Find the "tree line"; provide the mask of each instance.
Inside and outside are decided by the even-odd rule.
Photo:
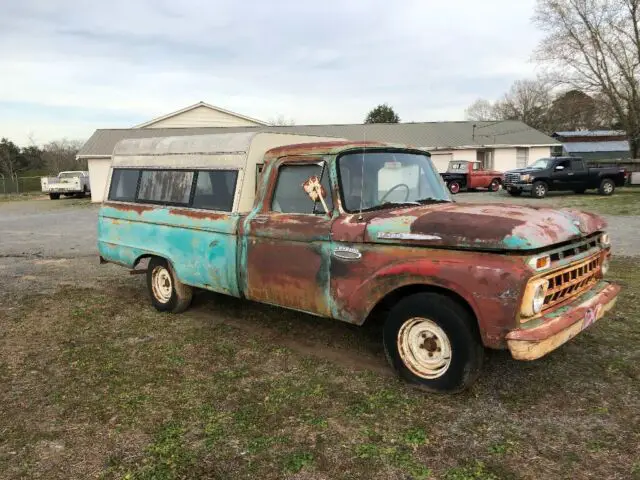
[[[37,146],[33,144],[26,147],[21,147],[7,138],[1,138],[0,143],[0,173],[7,178],[16,176],[55,174],[65,170],[87,170],[86,160],[76,160],[76,155],[83,143],[82,141],[65,139],[53,141],[41,146]]]
[[[520,120],[535,128],[548,133],[565,130],[592,129],[621,129],[628,137],[632,158],[638,158],[640,151],[640,0],[537,0],[533,22],[546,34],[534,53],[534,59],[543,70],[537,79],[516,81],[503,97],[494,102],[484,99],[476,100],[466,111],[466,117],[471,120]]]

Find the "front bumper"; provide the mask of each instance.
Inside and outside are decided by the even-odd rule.
[[[513,190],[529,192],[532,190],[532,184],[530,183],[508,183],[510,184],[505,184],[504,187],[507,191],[511,191]]]
[[[535,360],[554,350],[574,337],[600,319],[615,305],[620,286],[602,280],[593,288],[577,298],[574,302],[556,309],[531,322],[533,326],[512,330],[506,335],[507,345],[513,357],[518,360]]]

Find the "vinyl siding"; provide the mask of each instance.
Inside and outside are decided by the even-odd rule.
[[[160,128],[182,128],[205,127],[230,127],[257,126],[258,124],[233,115],[217,111],[204,106],[201,106],[193,109],[159,121],[143,128],[149,129]]]

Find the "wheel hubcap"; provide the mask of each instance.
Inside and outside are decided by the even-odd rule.
[[[436,323],[429,319],[418,317],[414,317],[405,322],[398,333],[397,344],[400,356],[406,366],[416,375],[425,379],[435,379],[444,375],[450,366],[452,354],[451,346],[448,336]]]
[[[450,188],[453,193],[457,193],[459,190],[459,185],[455,183],[453,184],[451,184]]]
[[[606,183],[604,186],[604,189],[605,193],[611,193],[612,189],[612,185],[610,183]]]
[[[538,196],[540,196],[544,195],[545,191],[545,188],[542,186],[540,185],[536,187],[536,192]]]
[[[157,265],[152,272],[152,288],[154,296],[160,303],[166,303],[170,300],[172,292],[172,282],[170,272],[165,268]]]

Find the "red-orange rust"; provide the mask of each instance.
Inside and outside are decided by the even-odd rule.
[[[154,208],[153,206],[145,205],[141,205],[129,203],[125,203],[105,202],[104,206],[116,209],[122,211],[130,211],[134,212],[138,214],[142,214],[144,212],[153,210]]]
[[[179,215],[187,217],[194,219],[211,220],[229,220],[229,214],[203,210],[188,209],[178,208],[170,208],[168,212],[171,215]]]

